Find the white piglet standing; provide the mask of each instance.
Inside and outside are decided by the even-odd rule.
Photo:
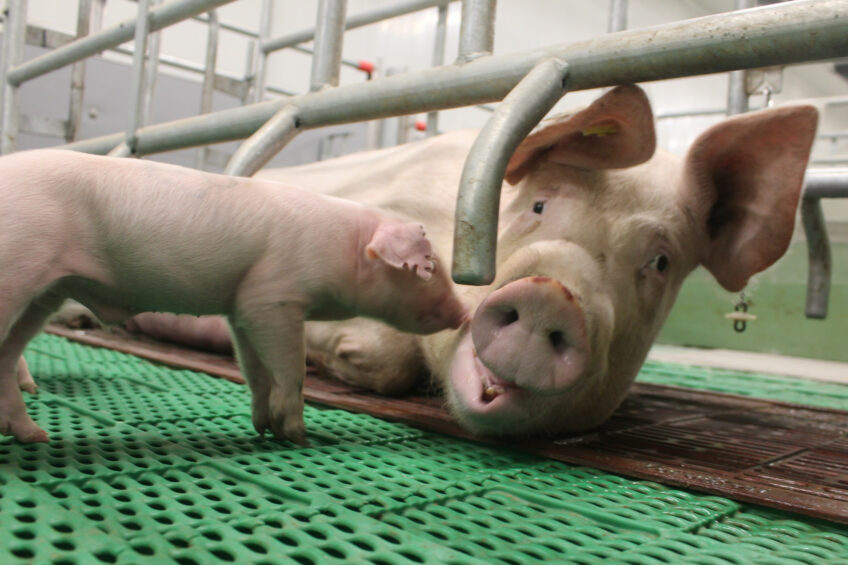
[[[27,414],[20,388],[33,388],[32,379],[21,356],[25,346],[66,298],[73,298],[91,309],[104,324],[117,324],[142,311],[227,315],[240,364],[251,388],[253,423],[259,434],[269,429],[275,437],[305,443],[302,386],[305,369],[304,320],[340,320],[359,315],[380,319],[403,331],[426,334],[462,325],[468,312],[454,294],[445,270],[435,256],[420,224],[396,221],[366,206],[266,181],[228,177],[154,162],[94,156],[59,150],[36,150],[0,157],[0,432],[24,442],[47,441],[47,434]]]

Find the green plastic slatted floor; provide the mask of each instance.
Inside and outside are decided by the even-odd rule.
[[[364,415],[307,407],[306,421],[312,446],[307,449],[256,437],[252,431],[246,387],[188,371],[170,369],[127,355],[77,344],[56,336],[40,335],[25,354],[42,392],[27,399],[31,415],[52,435],[50,444],[19,445],[0,438],[0,563],[100,564],[105,563],[359,563],[392,564],[440,563],[733,564],[848,563],[848,528],[739,504],[731,500],[692,493],[430,433]],[[848,409],[848,386],[799,384],[792,380],[648,363],[641,379],[659,383],[695,386],[734,392],[752,391],[767,397]]]

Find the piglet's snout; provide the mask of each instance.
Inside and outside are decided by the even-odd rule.
[[[555,393],[571,386],[583,375],[588,364],[589,346],[586,336],[583,312],[572,292],[558,281],[545,277],[528,277],[511,282],[489,295],[478,307],[471,324],[472,339],[480,361],[500,380],[518,387],[535,391]]]

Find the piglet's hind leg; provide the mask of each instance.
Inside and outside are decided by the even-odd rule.
[[[23,361],[21,355],[28,342],[38,333],[51,313],[60,306],[62,299],[55,297],[45,297],[29,305],[25,311],[10,329],[0,348],[0,433],[10,435],[25,443],[48,441],[47,433],[36,424],[27,413],[20,389],[22,385],[20,372]],[[30,383],[34,383],[25,368]]]

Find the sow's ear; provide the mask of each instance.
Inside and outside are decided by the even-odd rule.
[[[384,221],[379,224],[365,250],[367,258],[374,260],[380,260],[387,265],[397,269],[406,269],[410,270],[423,280],[429,280],[435,269],[435,263],[431,260],[433,252],[430,242],[426,237],[422,225],[414,223],[404,223],[389,221]]]
[[[596,100],[587,108],[577,113],[560,115],[543,121],[516,149],[507,166],[505,178],[510,184],[517,184],[541,158],[563,164],[592,169],[610,169],[630,167],[646,161],[653,155],[656,144],[653,117],[649,102],[643,90],[634,85],[615,87]]]
[[[685,161],[684,176],[688,205],[696,220],[706,230],[706,244],[702,252],[701,262],[728,291],[742,290],[752,275],[765,269],[782,256],[788,247],[794,227],[796,210],[817,125],[818,113],[813,106],[792,106],[755,112],[726,120],[703,133],[691,147]]]

